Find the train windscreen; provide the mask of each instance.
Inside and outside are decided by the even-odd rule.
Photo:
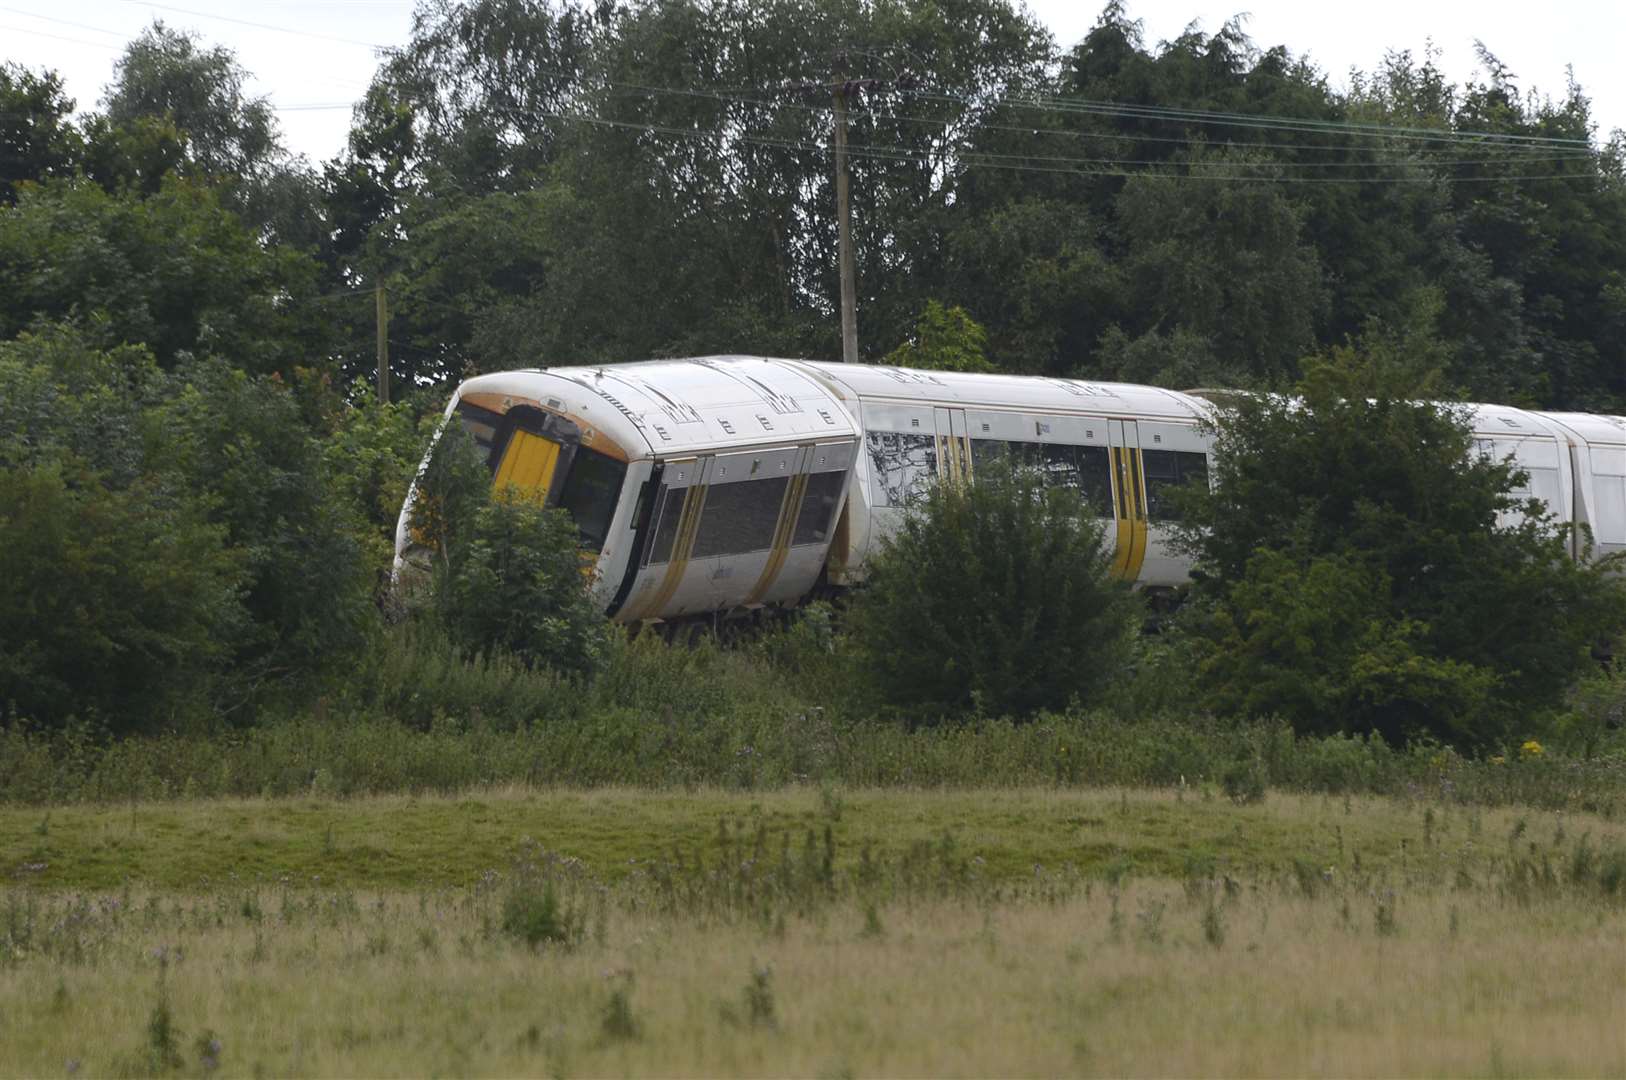
[[[576,452],[567,477],[560,491],[559,505],[571,513],[581,537],[584,547],[596,552],[602,550],[620,495],[627,466],[601,453],[580,446]]]

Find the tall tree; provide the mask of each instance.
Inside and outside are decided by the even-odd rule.
[[[282,144],[275,117],[266,97],[250,95],[245,88],[251,76],[240,64],[232,51],[222,46],[206,47],[196,36],[156,21],[128,45],[103,100],[104,113],[94,133],[117,148],[130,139],[130,133],[160,125],[173,126],[178,151],[168,164],[184,174],[219,185],[224,203],[238,212],[268,239],[309,246],[318,243],[324,230],[315,217],[320,205],[314,176],[302,159],[291,158]],[[150,163],[145,169],[148,191],[157,185]]]
[[[81,137],[70,121],[75,102],[66,96],[60,76],[48,70],[38,75],[25,68],[8,62],[0,65],[0,204],[15,202],[17,184],[65,175],[80,161],[83,150]]]

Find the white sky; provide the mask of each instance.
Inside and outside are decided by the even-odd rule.
[[[376,47],[404,44],[410,36],[412,0],[180,0],[172,5],[129,0],[0,0],[0,59],[58,70],[82,110],[95,106],[125,43],[156,18],[234,50],[241,64],[256,77],[249,91],[269,96],[279,115],[286,145],[317,163],[342,150],[350,119],[349,105],[360,97],[377,63]],[[1388,49],[1409,49],[1418,56],[1429,39],[1444,52],[1440,62],[1448,77],[1460,83],[1475,73],[1474,39],[1481,39],[1516,75],[1521,89],[1538,88],[1555,97],[1564,93],[1567,63],[1591,99],[1601,136],[1626,124],[1626,68],[1617,61],[1620,42],[1626,39],[1626,5],[1614,0],[1554,0],[1542,6],[1495,0],[1377,0],[1337,5],[1309,0],[1130,0],[1130,14],[1144,22],[1148,44],[1175,37],[1193,20],[1208,34],[1237,12],[1249,12],[1244,28],[1260,48],[1284,44],[1296,55],[1307,55],[1341,87],[1352,67],[1372,71]],[[1029,0],[1029,5],[1065,48],[1077,42],[1097,19],[1101,5],[1093,0]]]

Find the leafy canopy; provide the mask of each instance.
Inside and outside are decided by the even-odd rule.
[[[1253,715],[1281,714],[1305,732],[1376,732],[1395,742],[1426,735],[1468,747],[1490,744],[1536,724],[1589,662],[1589,647],[1623,626],[1622,586],[1600,566],[1570,559],[1568,532],[1544,514],[1541,503],[1511,494],[1520,478],[1513,465],[1477,454],[1464,408],[1437,403],[1438,382],[1418,367],[1440,353],[1427,338],[1374,331],[1310,364],[1295,396],[1237,396],[1220,409],[1215,447],[1215,488],[1194,495],[1187,542],[1196,557],[1194,618],[1207,645],[1199,669],[1208,702],[1218,710]]]

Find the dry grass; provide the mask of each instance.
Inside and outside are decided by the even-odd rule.
[[[134,898],[134,909],[113,917],[92,906],[82,961],[25,955],[0,973],[0,1063],[13,1075],[159,1073],[150,1026],[162,983],[176,1031],[174,1072],[239,1075],[608,1074],[657,1075],[1618,1075],[1626,1070],[1626,980],[1622,980],[1623,909],[1568,898],[1515,903],[1485,891],[1398,896],[1392,933],[1379,932],[1375,897],[1333,889],[1313,898],[1250,886],[1216,906],[1224,940],[1214,945],[1208,899],[1167,883],[1136,883],[1115,896],[1102,887],[1055,905],[1025,902],[991,906],[940,901],[867,913],[845,903],[782,927],[617,914],[579,946],[531,948],[492,930],[493,906],[467,893],[434,896],[296,897],[252,920],[212,899]],[[635,1035],[617,1038],[605,1018],[620,991]],[[65,900],[50,902],[53,919],[69,918]]]
[[[295,873],[83,892],[40,884],[26,872],[0,891],[0,1075],[163,1075],[1622,1075],[1626,1066],[1626,829],[1597,817],[1510,814],[1423,803],[1276,797],[1254,807],[1166,794],[1019,791],[954,794],[799,791],[734,803],[735,796],[493,793],[478,800],[383,800],[343,804],[183,804],[153,837],[183,867],[187,826],[230,832],[240,813],[260,819],[237,842],[278,852],[298,840],[353,855],[319,886]],[[436,861],[459,836],[491,861],[457,883],[381,889],[342,883],[365,844],[388,853],[392,872],[437,882]],[[36,824],[16,842],[84,851],[115,823],[81,809]],[[583,864],[578,852],[620,853],[628,836],[645,838],[651,861]],[[440,828],[422,848],[405,843],[412,826]]]

